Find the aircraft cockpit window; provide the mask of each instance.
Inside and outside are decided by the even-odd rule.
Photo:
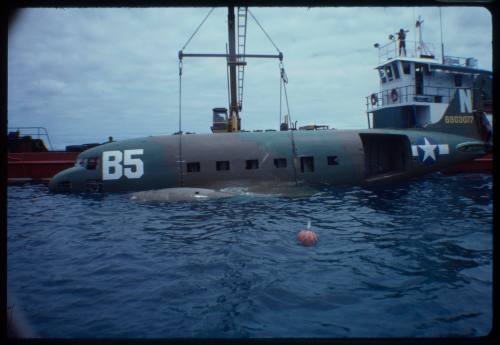
[[[378,69],[382,84],[383,82],[384,84],[387,80],[386,79],[385,73],[385,70],[381,68]]]
[[[95,170],[99,164],[99,158],[97,157],[92,157],[90,158],[78,158],[76,161],[75,166],[80,167],[82,167],[89,170]]]
[[[402,61],[403,71],[404,74],[411,74],[411,67],[410,63],[406,61]]]
[[[337,156],[327,156],[327,164],[330,165],[338,165]]]
[[[187,163],[187,172],[200,172],[201,170],[200,163],[198,162],[189,162],[191,163]]]
[[[386,69],[386,73],[388,81],[392,81],[393,79],[393,77],[390,65],[386,65],[385,67]]]
[[[398,63],[399,62],[395,61],[392,63],[392,67],[394,71],[394,75],[395,79],[399,79],[400,77],[399,69],[398,67]]]
[[[301,172],[314,172],[314,158],[311,156],[307,156],[309,157],[302,157],[300,158],[301,164]]]
[[[259,168],[259,164],[258,160],[246,160],[246,165],[245,169],[250,170],[254,169],[258,169]]]
[[[216,169],[217,171],[230,170],[230,165],[229,161],[216,161]]]
[[[286,168],[287,166],[287,162],[286,158],[276,158],[278,159],[274,159],[274,166],[277,168]]]

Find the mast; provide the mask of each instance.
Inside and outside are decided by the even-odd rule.
[[[238,111],[237,89],[236,76],[236,67],[237,63],[235,43],[235,21],[234,6],[228,6],[228,37],[229,49],[228,64],[230,80],[230,114],[229,119],[230,131],[238,131],[240,128],[240,121]]]
[[[442,59],[441,59],[442,64],[444,64],[445,57],[444,56],[444,48],[443,37],[443,33],[442,20],[441,7],[439,7],[440,21],[440,27],[441,45],[441,55]]]

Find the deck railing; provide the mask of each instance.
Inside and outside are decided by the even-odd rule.
[[[366,101],[367,111],[372,111],[384,106],[395,105],[402,105],[415,102],[438,103],[444,103],[448,104],[450,102],[454,92],[458,88],[453,88],[429,86],[423,86],[421,90],[418,90],[415,84],[405,86],[382,91],[370,95],[366,97]]]
[[[410,57],[414,58],[421,57],[434,57],[435,48],[433,44],[426,44],[425,48],[419,48],[419,42],[413,41],[405,41],[405,46],[406,54],[400,55],[399,52],[399,40],[393,40],[388,43],[382,46],[378,46],[378,53],[379,63],[383,62],[396,57]]]
[[[48,133],[47,129],[44,127],[8,127],[8,132],[9,134],[13,132],[19,132],[19,137],[28,136],[30,136],[35,139],[40,139],[48,143],[50,148],[48,149],[53,150]]]

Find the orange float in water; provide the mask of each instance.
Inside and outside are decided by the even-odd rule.
[[[310,222],[308,222],[308,224],[307,229],[303,230],[300,231],[297,236],[297,240],[299,241],[301,245],[308,246],[314,246],[318,240],[318,236],[314,231],[310,230]]]

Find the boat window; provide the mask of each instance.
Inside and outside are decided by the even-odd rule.
[[[404,74],[411,74],[411,65],[410,63],[406,61],[402,61],[403,71]]]
[[[187,172],[200,172],[200,163],[198,162],[191,162],[187,163]]]
[[[455,74],[454,77],[455,87],[461,87],[462,85],[462,75],[460,74]]]
[[[330,165],[338,165],[337,156],[327,156],[327,164]]]
[[[302,157],[300,158],[301,164],[301,172],[314,172],[314,159],[312,156],[308,156],[306,157]]]
[[[398,66],[398,62],[396,61],[395,60],[392,64],[392,69],[393,67],[395,79],[399,79],[400,77],[399,69]]]
[[[277,168],[286,168],[287,166],[287,160],[284,158],[276,158],[278,159],[274,159],[274,166]]]
[[[216,169],[217,171],[230,170],[230,165],[229,161],[216,161]]]
[[[386,78],[385,74],[385,70],[381,68],[378,69],[379,73],[382,83],[385,83],[387,81]]]
[[[259,168],[259,164],[258,160],[246,160],[246,169],[249,170],[253,169],[257,169]]]
[[[386,65],[385,68],[386,68],[386,72],[388,81],[392,81],[393,79],[392,73],[390,65]]]

